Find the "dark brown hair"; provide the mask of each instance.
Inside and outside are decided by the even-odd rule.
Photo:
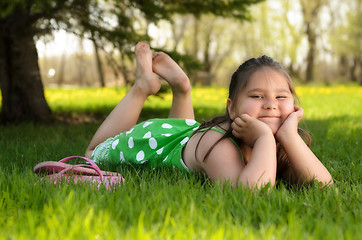
[[[289,75],[278,62],[269,57],[265,55],[258,58],[252,58],[246,61],[238,67],[238,68],[232,75],[229,87],[229,94],[228,98],[233,102],[236,101],[239,94],[246,86],[252,74],[259,70],[263,68],[268,67],[284,75],[288,83],[291,92],[296,102],[299,102],[299,99],[295,91],[291,77]],[[232,134],[232,130],[231,125],[232,121],[229,114],[227,106],[226,108],[226,112],[223,116],[218,116],[209,121],[202,123],[200,127],[193,133],[202,132],[202,135],[197,144],[195,154],[196,159],[196,152],[201,141],[207,131],[216,126],[224,130],[226,133],[209,149],[204,158],[203,161],[206,161],[208,156],[216,145],[221,141],[226,138],[232,138],[236,143],[240,144],[242,140],[235,138]],[[289,168],[290,164],[287,156],[284,150],[278,142],[277,145],[277,162],[278,160],[277,169],[277,174],[279,176]],[[305,131],[301,129],[298,129],[298,134],[302,136],[304,140],[307,144],[309,146],[311,142],[311,138],[309,134]],[[223,129],[221,126],[222,123],[229,123],[229,129]]]

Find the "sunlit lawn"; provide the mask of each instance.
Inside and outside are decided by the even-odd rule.
[[[362,87],[296,87],[306,115],[301,125],[312,133],[314,139],[312,149],[330,171],[336,184],[323,190],[316,186],[304,188],[292,188],[280,182],[277,188],[268,194],[264,191],[253,194],[244,189],[221,188],[210,183],[207,179],[194,175],[188,175],[172,170],[164,169],[152,171],[148,169],[137,169],[127,166],[102,166],[102,168],[121,172],[126,180],[126,185],[111,192],[104,189],[94,190],[91,186],[67,184],[60,187],[49,185],[35,184],[40,178],[32,173],[32,169],[37,162],[49,160],[56,160],[69,155],[82,155],[92,135],[99,125],[99,120],[105,117],[126,93],[126,89],[46,89],[47,100],[55,115],[68,119],[80,117],[84,122],[71,121],[42,124],[23,123],[0,126],[0,239],[361,239],[362,219],[361,215],[362,175],[361,152],[362,120]],[[192,96],[197,120],[202,121],[215,115],[224,113],[227,94],[227,90],[222,88],[194,88]],[[167,93],[157,97],[151,97],[146,103],[140,120],[150,117],[166,117],[171,103],[171,95]]]
[[[297,86],[296,90],[301,100],[300,104],[306,111],[305,118],[310,119],[324,119],[329,117],[346,115],[353,116],[360,116],[361,112],[361,99],[362,101],[361,87],[347,87],[343,86],[335,87],[305,87]],[[85,113],[107,115],[126,93],[126,89],[122,88],[118,89],[111,88],[77,89],[49,89],[45,92],[47,100],[51,108],[57,113],[81,114]],[[196,116],[199,120],[208,118],[225,112],[227,94],[227,89],[223,88],[198,88],[192,90],[192,100],[195,108]],[[171,105],[172,94],[170,92],[162,94],[158,97],[151,96],[145,104],[145,109],[155,113],[167,117],[168,110]]]
[[[73,89],[49,89],[45,91],[46,98],[51,108],[57,113],[74,115],[79,114],[104,115],[108,114],[126,93],[126,89],[103,88],[85,89]],[[197,88],[192,93],[192,99],[194,104],[196,117],[200,120],[203,119],[208,119],[211,117],[224,112],[226,104],[227,92],[226,88]],[[167,117],[170,106],[171,106],[172,96],[171,92],[167,92],[156,96],[152,96],[145,102],[144,112],[140,118],[163,117]]]

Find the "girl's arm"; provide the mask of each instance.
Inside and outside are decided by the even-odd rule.
[[[308,183],[314,180],[317,180],[325,185],[333,183],[333,179],[328,171],[325,167],[319,160],[305,143],[298,133],[297,130],[299,122],[305,113],[301,107],[295,107],[295,112],[291,113],[279,129],[275,136],[284,149],[287,155],[292,168],[291,176],[291,180],[294,182],[301,183],[306,182]]]
[[[230,181],[231,185],[241,186],[253,189],[262,187],[268,184],[274,185],[276,177],[276,145],[275,140],[270,128],[265,124],[247,115],[243,115],[235,120],[232,126],[234,130],[233,134],[237,137],[244,140],[251,152],[250,156],[247,156],[247,165],[242,160],[243,157],[237,147],[228,139],[224,139],[217,144],[210,153],[205,161],[199,161],[202,169],[212,181],[217,181],[223,183]],[[210,148],[220,137],[220,133],[214,131],[210,131],[202,138],[196,153],[198,159],[203,159]],[[199,139],[197,137],[190,140],[191,145],[196,145]]]
[[[274,187],[276,176],[277,161],[276,156],[276,142],[271,130],[265,123],[251,117],[247,114],[243,114],[234,120],[232,124],[233,131],[232,132],[234,136],[242,140],[244,144],[244,157],[246,157],[247,164],[239,176],[239,183],[245,186],[250,184],[255,185],[259,188],[269,183]],[[248,154],[248,149],[251,154]]]

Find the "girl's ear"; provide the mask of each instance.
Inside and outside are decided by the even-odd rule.
[[[233,109],[233,106],[232,101],[229,97],[227,100],[227,107],[229,115],[232,121],[233,120],[235,119],[235,113]]]

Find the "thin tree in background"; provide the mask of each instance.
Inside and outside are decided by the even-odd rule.
[[[99,48],[97,43],[94,37],[92,36],[91,40],[92,40],[94,48],[95,55],[96,61],[97,70],[98,74],[98,79],[101,87],[105,87],[106,86],[104,78],[103,67],[102,69],[102,64],[99,52]]]
[[[300,0],[303,16],[304,27],[304,31],[307,37],[308,45],[308,50],[306,59],[307,65],[306,64],[305,80],[310,83],[314,78],[314,68],[316,52],[316,45],[318,37],[318,30],[320,18],[319,17],[319,13],[321,9],[327,2],[327,0],[316,0],[312,1],[308,0]]]

